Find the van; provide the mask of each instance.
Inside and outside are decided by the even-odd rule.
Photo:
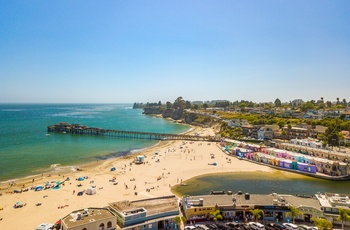
[[[286,230],[298,230],[298,226],[291,223],[286,223],[282,224],[286,227]]]
[[[258,230],[265,230],[265,226],[263,224],[256,222],[250,222],[249,225],[251,228],[251,229]]]

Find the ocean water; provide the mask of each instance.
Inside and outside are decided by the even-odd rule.
[[[189,126],[174,123],[170,121],[142,114],[142,110],[136,109],[132,109],[132,104],[12,104],[0,104],[0,181],[47,172],[51,170],[59,170],[63,168],[67,169],[76,165],[89,162],[127,154],[159,143],[157,141],[95,136],[76,135],[68,134],[53,134],[47,135],[47,126],[62,122],[83,124],[92,127],[133,131],[140,131],[162,133],[171,133],[175,134],[187,131]]]

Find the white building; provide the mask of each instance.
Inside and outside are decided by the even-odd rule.
[[[117,225],[117,219],[115,215],[109,210],[105,208],[88,208],[74,211],[61,219],[61,226],[60,230],[81,230],[96,229],[111,230],[115,230]]]

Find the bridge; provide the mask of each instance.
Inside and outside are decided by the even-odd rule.
[[[53,125],[47,127],[47,131],[52,133],[64,133],[85,135],[89,135],[104,136],[122,138],[144,139],[157,140],[178,140],[197,141],[201,141],[220,142],[220,137],[208,136],[191,135],[181,134],[170,134],[160,133],[144,132],[134,131],[116,130],[97,128],[88,127],[83,125],[77,124],[71,124],[64,122],[63,122]]]

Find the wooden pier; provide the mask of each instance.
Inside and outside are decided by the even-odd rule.
[[[48,126],[47,130],[48,132],[63,133],[76,134],[85,135],[89,135],[104,136],[120,138],[146,139],[153,140],[177,140],[198,141],[202,141],[219,142],[220,138],[215,137],[211,136],[187,135],[183,134],[169,134],[161,133],[141,132],[135,131],[115,130],[96,128],[89,127],[78,124],[70,124],[63,122],[52,126]]]

